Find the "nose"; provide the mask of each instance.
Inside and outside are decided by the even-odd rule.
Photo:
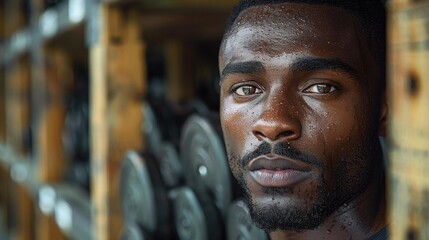
[[[289,104],[279,104],[274,101],[268,101],[262,108],[259,116],[254,123],[252,127],[252,132],[258,139],[271,142],[280,141],[285,141],[289,142],[301,138],[302,127],[298,116],[299,112],[295,110],[297,109]]]

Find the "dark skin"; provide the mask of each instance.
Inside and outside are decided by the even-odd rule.
[[[281,229],[268,229],[271,239],[367,239],[386,226],[383,173],[381,164],[382,160],[377,136],[384,136],[387,111],[385,101],[376,85],[380,75],[375,58],[370,49],[367,36],[354,17],[343,10],[333,7],[292,3],[252,7],[242,12],[223,41],[219,57],[221,79],[220,116],[231,169],[235,177],[240,180],[251,198],[250,202],[257,209],[269,208],[275,205],[280,209],[295,209],[304,213],[324,199],[335,208],[315,227],[285,227]],[[272,146],[283,143],[312,157],[312,162],[281,156],[274,152],[244,162],[242,158],[256,150],[263,142]],[[318,186],[323,186],[324,191],[319,191]]]

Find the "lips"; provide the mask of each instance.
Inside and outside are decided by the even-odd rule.
[[[258,157],[250,161],[249,164],[250,176],[259,184],[264,187],[289,187],[303,181],[311,176],[311,166],[301,161],[273,154],[269,154]]]

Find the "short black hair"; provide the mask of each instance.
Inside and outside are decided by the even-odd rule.
[[[231,29],[240,13],[249,8],[256,6],[283,3],[299,3],[330,6],[342,9],[352,14],[358,21],[362,27],[363,30],[367,33],[370,44],[369,48],[374,55],[380,68],[380,80],[381,88],[385,88],[386,51],[386,19],[385,0],[241,0],[233,9],[228,21],[225,29],[224,40]]]
[[[377,28],[380,30],[385,29],[386,23],[386,17],[385,8],[384,4],[385,0],[241,0],[233,9],[231,14],[226,25],[225,32],[228,32],[241,12],[251,7],[263,5],[283,3],[300,3],[331,6],[340,8],[349,12],[353,14],[360,22],[366,28],[371,27]]]

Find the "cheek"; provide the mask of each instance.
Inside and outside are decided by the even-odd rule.
[[[314,101],[307,104],[306,122],[306,126],[304,135],[309,139],[314,139],[306,142],[306,147],[313,150],[313,153],[320,156],[325,162],[324,177],[327,184],[330,185],[335,184],[334,168],[353,151],[354,147],[361,145],[363,140],[368,132],[371,121],[366,110],[367,106],[363,100],[354,96],[349,98],[338,101],[332,101],[327,103]]]
[[[252,144],[249,139],[252,139],[252,131],[251,131],[253,122],[252,118],[251,113],[238,104],[234,103],[232,97],[223,98],[221,97],[220,111],[220,115],[223,133],[226,146],[228,154],[233,154],[237,156],[243,156],[247,150],[251,149]]]

